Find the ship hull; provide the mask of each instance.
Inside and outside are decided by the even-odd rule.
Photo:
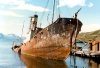
[[[60,37],[58,37],[56,34],[55,38],[53,37],[48,38],[43,40],[37,41],[39,42],[34,45],[33,46],[33,42],[31,39],[30,42],[27,43],[22,46],[21,47],[21,52],[22,54],[26,54],[32,56],[44,58],[49,59],[61,60],[65,60],[68,56],[69,55],[71,50],[71,46],[69,45],[70,43],[71,42],[67,40],[71,38],[70,37],[67,39],[63,37],[58,36]]]
[[[32,55],[31,56],[44,58],[49,59],[61,60],[65,60],[68,56],[70,52],[70,48],[68,47],[45,47],[43,48],[37,48],[24,51],[23,50],[22,54]]]
[[[77,35],[81,29],[82,24],[79,20],[71,18],[60,18],[58,19],[52,24],[48,26],[42,30],[40,31],[36,34],[28,41],[27,42],[22,44],[23,45],[20,45],[18,52],[24,54],[32,56],[44,58],[49,59],[61,60],[65,60],[68,56],[69,55],[72,48],[75,42]]]

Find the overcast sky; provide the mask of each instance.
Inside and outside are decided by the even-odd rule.
[[[0,33],[7,34],[15,34],[20,36],[21,34],[23,24],[24,22],[24,34],[22,35],[25,35],[28,31],[30,20],[30,18],[28,18],[36,13],[39,17],[38,21],[38,25],[39,27],[40,23],[42,23],[42,27],[44,27],[50,24],[48,23],[51,23],[51,18],[49,18],[52,16],[50,15],[52,12],[52,7],[51,9],[52,5],[52,0],[51,0],[48,2],[48,0],[0,0]],[[100,29],[100,0],[59,0],[59,4],[58,5],[58,0],[55,1],[57,1],[56,6],[57,7],[55,8],[60,7],[60,11],[58,11],[61,13],[61,17],[73,17],[74,13],[80,8],[82,7],[82,9],[79,13],[77,18],[81,20],[83,24],[81,32],[88,32]],[[58,12],[56,11],[57,9],[55,9],[55,17],[54,21],[55,19],[56,21],[57,15]],[[42,14],[44,10],[45,7],[45,12],[43,16]],[[48,3],[49,3],[46,8],[47,1]],[[48,19],[48,20],[47,22],[47,17]],[[47,16],[50,16],[50,17],[49,17]]]

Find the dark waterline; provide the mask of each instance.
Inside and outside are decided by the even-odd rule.
[[[81,68],[85,67],[88,68],[99,68],[100,66],[100,64],[93,61],[94,60],[85,59],[78,57],[69,56],[65,61],[59,61],[51,60],[47,60],[45,59],[32,57],[24,55],[19,55],[13,51],[12,52],[11,46],[12,48],[12,41],[10,40],[8,41],[0,40],[0,68],[76,68],[74,67]],[[80,46],[82,46],[85,44],[80,43],[76,43]],[[85,49],[88,47],[83,48]]]

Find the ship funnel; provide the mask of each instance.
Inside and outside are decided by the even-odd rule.
[[[30,29],[34,31],[37,26],[38,15],[34,14],[36,15],[31,16],[31,20],[30,23],[31,21],[30,28]]]
[[[36,15],[31,16],[30,19],[31,17],[30,22],[29,31],[28,34],[31,30],[30,40],[32,38],[36,30],[38,18],[38,15],[34,14]]]

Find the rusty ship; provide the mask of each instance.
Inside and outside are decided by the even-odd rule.
[[[37,25],[38,15],[36,14],[32,16],[31,15],[30,24],[30,29],[28,33],[30,32],[30,40],[29,40],[25,43],[20,44],[20,46],[16,46],[16,45],[12,47],[13,50],[21,54],[29,55],[30,56],[39,57],[47,59],[61,60],[65,60],[69,55],[71,51],[72,47],[73,47],[76,40],[77,34],[78,36],[79,31],[81,31],[82,22],[77,18],[77,15],[80,10],[80,8],[75,14],[75,16],[71,18],[63,18],[59,16],[57,19],[58,20],[56,20],[49,25],[44,28],[37,27]]]

